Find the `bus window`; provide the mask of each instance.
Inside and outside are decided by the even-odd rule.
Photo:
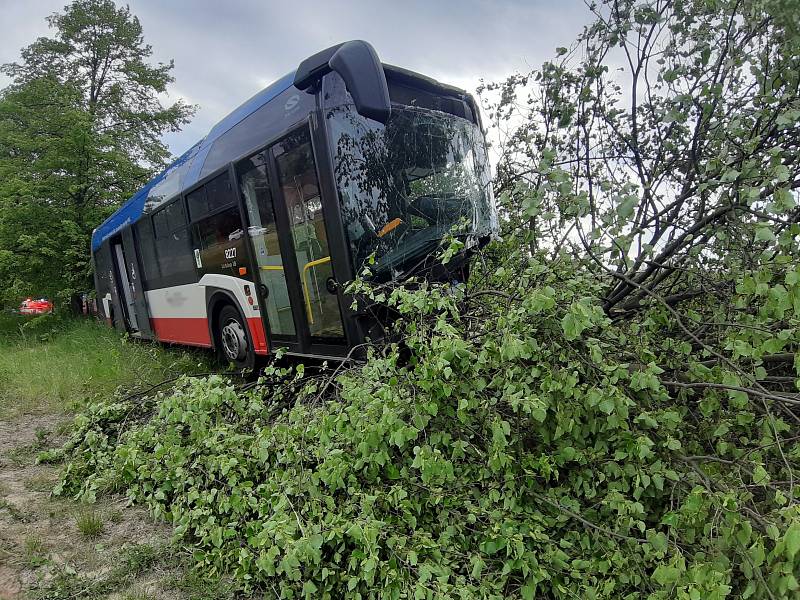
[[[248,230],[258,268],[259,282],[266,286],[267,294],[264,300],[266,304],[266,314],[272,335],[294,337],[295,329],[279,245],[278,235],[275,222],[273,202],[268,179],[265,153],[260,153],[238,164],[239,179],[249,224]]]
[[[247,256],[244,244],[244,231],[238,207],[234,205],[228,208],[207,217],[193,224],[194,238],[194,246],[199,258],[197,266],[201,273],[217,273],[241,277],[247,273],[240,273],[239,268],[247,265]]]
[[[156,253],[155,242],[152,223],[148,217],[143,217],[135,226],[137,239],[142,261],[142,267],[144,271],[144,281],[146,289],[152,288],[158,281],[160,277]]]
[[[333,276],[330,254],[312,148],[308,132],[306,128],[293,134],[279,145],[282,152],[277,159],[280,186],[289,217],[294,250],[299,269],[310,333],[314,337],[330,339],[340,339],[344,336],[337,296],[327,291],[325,282]]]
[[[206,215],[227,205],[235,201],[230,192],[229,177],[228,172],[224,172],[201,187],[187,195],[187,203],[190,217],[193,222],[198,220]]]
[[[186,199],[190,217],[193,221],[200,218],[209,212],[209,210],[205,186],[202,186],[191,193],[187,194]]]
[[[160,287],[196,282],[185,214],[182,201],[179,199],[153,215],[153,221],[156,243],[156,250],[161,277]]]

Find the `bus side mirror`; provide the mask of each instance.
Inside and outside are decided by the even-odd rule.
[[[301,62],[295,74],[293,85],[301,90],[305,90],[327,73],[333,71],[341,76],[359,114],[385,124],[391,113],[391,106],[385,72],[376,52],[369,43],[359,40],[354,40],[337,45],[317,53]]]

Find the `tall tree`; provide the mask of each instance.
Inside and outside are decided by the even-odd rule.
[[[491,111],[498,124],[514,124],[499,166],[498,191],[506,193],[506,211],[522,220],[532,248],[567,248],[608,268],[609,282],[604,307],[611,314],[625,313],[653,302],[653,294],[662,294],[673,304],[703,295],[724,294],[731,286],[730,276],[759,266],[765,256],[797,255],[800,214],[795,191],[800,187],[800,44],[796,0],[752,2],[737,0],[610,0],[590,5],[597,18],[570,48],[561,48],[558,57],[533,73],[513,77],[499,86],[503,100]],[[699,273],[726,274],[726,280],[713,284]]]
[[[12,78],[12,84],[0,93],[0,278],[3,300],[8,301],[22,293],[48,293],[64,297],[74,290],[90,287],[89,238],[94,227],[170,158],[169,151],[161,140],[162,133],[178,130],[191,116],[194,108],[181,101],[165,106],[161,100],[173,78],[173,62],[151,64],[152,47],[144,42],[141,24],[128,7],[119,7],[111,0],[77,0],[47,19],[55,35],[40,38],[21,51],[21,61],[4,65],[1,70]]]

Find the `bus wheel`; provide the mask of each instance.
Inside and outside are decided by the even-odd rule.
[[[251,369],[254,365],[254,353],[249,343],[244,321],[234,306],[226,305],[220,311],[218,322],[219,353],[223,361],[227,363],[234,363],[237,368]]]

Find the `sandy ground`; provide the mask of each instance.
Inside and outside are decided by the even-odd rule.
[[[124,498],[105,500],[89,506],[70,500],[52,498],[50,492],[59,475],[60,465],[37,465],[34,460],[39,451],[59,445],[63,440],[64,416],[28,416],[11,422],[0,421],[0,600],[35,598],[54,586],[54,579],[65,573],[83,582],[100,580],[113,569],[121,552],[141,544],[163,548],[169,542],[170,528],[153,522],[143,510],[126,506]],[[175,598],[176,593],[160,588],[159,578],[152,573],[144,573],[134,581],[121,584],[100,597],[123,598]],[[93,539],[88,539],[78,530],[77,519],[88,512],[99,517],[103,524],[103,531]],[[64,591],[64,597],[98,597],[98,593],[82,595]]]

